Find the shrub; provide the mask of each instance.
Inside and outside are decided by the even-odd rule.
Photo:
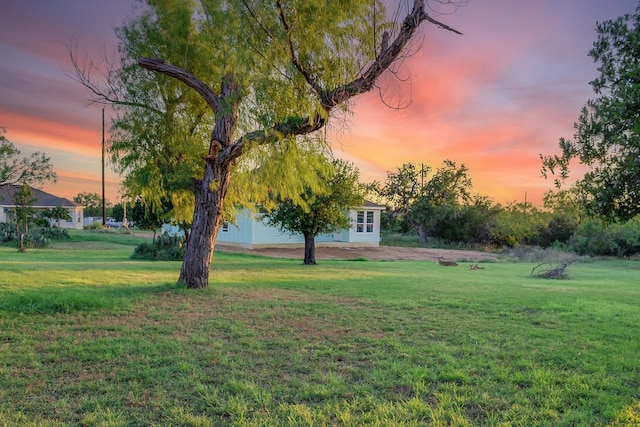
[[[71,238],[70,237],[67,230],[54,227],[43,226],[45,227],[32,227],[27,234],[24,235],[24,246],[28,248],[43,248],[48,246],[51,240],[59,240]],[[20,237],[15,224],[3,223],[0,226],[0,242],[19,242]]]
[[[624,223],[619,223],[608,225],[596,219],[591,219],[583,222],[576,230],[568,245],[569,249],[581,255],[626,257],[628,258],[640,253],[640,221],[636,220],[631,220]]]
[[[8,242],[17,241],[19,238],[15,224],[7,223],[0,223],[0,242]]]
[[[164,260],[168,261],[173,260],[182,260],[184,257],[184,248],[185,244],[184,237],[176,235],[172,236],[165,232],[164,234],[157,236],[153,242],[144,242],[136,247],[131,257],[134,259],[157,260]]]
[[[106,226],[102,225],[102,223],[97,221],[85,226],[84,225],[84,229],[89,230],[101,230],[106,229]]]

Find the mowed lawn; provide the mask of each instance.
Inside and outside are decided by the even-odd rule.
[[[468,264],[446,268],[430,262],[321,261],[317,266],[303,266],[300,261],[217,252],[210,277],[211,289],[194,291],[174,287],[181,263],[132,261],[129,257],[140,238],[84,233],[46,249],[18,253],[15,248],[0,247],[0,425],[177,426],[569,426],[640,425],[640,261],[585,261],[569,267],[570,280],[547,280],[528,277],[535,264],[507,262],[482,263],[484,270],[469,270]]]

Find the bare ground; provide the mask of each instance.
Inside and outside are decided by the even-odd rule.
[[[423,261],[437,261],[439,256],[448,261],[459,261],[480,262],[490,260],[497,260],[498,256],[494,254],[478,251],[423,248],[397,247],[389,246],[381,246],[377,247],[316,247],[316,259],[352,259],[363,258],[369,260],[400,260]],[[221,245],[216,245],[217,250],[231,252],[239,252],[279,258],[303,258],[303,248],[269,248],[247,249]]]

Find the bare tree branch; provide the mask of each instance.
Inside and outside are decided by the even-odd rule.
[[[412,11],[404,20],[400,31],[393,41],[386,49],[382,50],[377,58],[364,72],[362,76],[349,83],[336,88],[324,94],[321,100],[323,107],[329,110],[336,106],[341,104],[350,98],[363,93],[367,92],[372,89],[378,77],[396,61],[417,30],[421,23],[426,20],[439,27],[458,34],[463,34],[458,31],[430,17],[425,11],[424,0],[416,0]]]
[[[106,89],[101,88],[96,82],[94,78],[94,72],[98,72],[98,68],[92,61],[87,58],[81,61],[77,53],[77,44],[73,43],[67,47],[73,69],[73,74],[65,73],[66,76],[84,86],[94,97],[89,99],[90,104],[110,104],[141,108],[161,115],[162,111],[143,103],[129,101],[125,101],[119,98],[113,84],[113,80],[116,78],[114,68],[105,56],[103,59],[108,70],[106,76],[102,75],[102,79],[105,81]]]
[[[179,67],[170,64],[161,59],[155,58],[145,58],[143,57],[138,60],[138,65],[143,68],[161,73],[174,78],[184,83],[196,91],[207,103],[211,107],[215,114],[219,113],[222,109],[222,103],[220,99],[211,88],[192,74]]]

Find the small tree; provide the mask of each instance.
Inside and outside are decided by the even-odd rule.
[[[57,226],[60,227],[60,221],[63,220],[69,221],[72,219],[68,210],[61,206],[53,208],[44,210],[41,215],[48,220],[52,221],[56,221]]]
[[[153,233],[153,241],[155,242],[157,230],[161,228],[166,221],[164,215],[156,210],[151,209],[149,205],[145,204],[141,198],[137,198],[131,209],[130,218],[134,222],[136,227],[143,230],[152,231]],[[165,212],[171,211],[171,207],[165,205]]]
[[[17,230],[19,237],[19,251],[23,253],[26,249],[24,243],[24,237],[28,232],[29,224],[35,212],[33,205],[35,203],[36,199],[30,186],[25,183],[23,183],[19,190],[14,193],[13,199],[15,207],[15,217]]]
[[[302,234],[304,238],[304,265],[311,265],[316,264],[315,253],[315,238],[318,234],[331,233],[340,230],[349,228],[351,224],[348,214],[349,210],[362,206],[364,199],[364,187],[358,183],[359,171],[350,163],[340,160],[333,160],[328,173],[323,177],[326,184],[324,190],[314,191],[308,188],[301,196],[303,204],[297,203],[290,199],[276,201],[276,209],[264,215],[264,221],[273,226],[278,226],[281,230],[295,234]]]
[[[55,181],[57,175],[54,171],[49,157],[42,153],[37,152],[28,157],[20,157],[21,152],[4,136],[5,128],[0,126],[0,187],[7,185],[15,185],[21,183],[27,183],[33,185],[41,184],[49,180]]]
[[[375,182],[369,187],[375,189],[381,197],[387,201],[395,212],[403,217],[418,232],[420,244],[426,243],[428,234],[436,222],[451,215],[461,204],[471,200],[471,181],[468,175],[468,170],[464,164],[459,166],[451,160],[445,160],[442,165],[430,178],[431,167],[409,163],[405,163],[395,172],[388,172],[386,180],[382,183]]]
[[[81,192],[73,198],[74,202],[84,207],[84,213],[86,217],[102,217],[102,197],[94,192]],[[105,202],[106,208],[111,208],[110,203],[107,201]]]

